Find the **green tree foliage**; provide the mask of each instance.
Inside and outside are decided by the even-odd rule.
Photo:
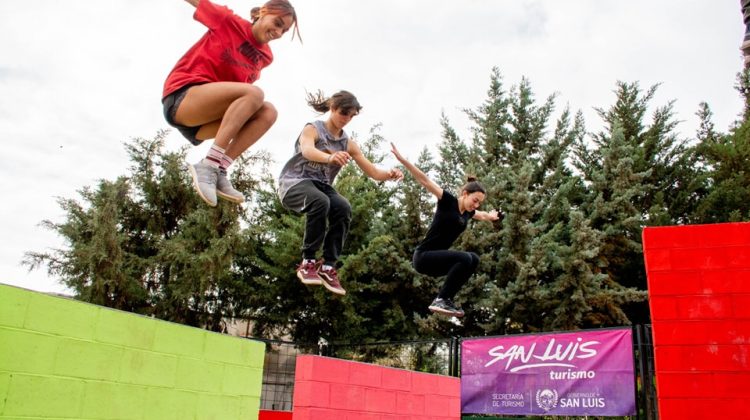
[[[69,248],[42,252],[28,252],[24,261],[32,268],[45,265],[51,275],[56,275],[82,300],[214,330],[221,330],[224,318],[237,316],[247,309],[248,299],[247,278],[235,269],[236,252],[253,248],[253,238],[243,233],[240,222],[241,208],[223,203],[216,209],[205,207],[193,193],[184,165],[184,152],[170,153],[163,151],[164,133],[159,133],[153,140],[135,139],[125,146],[132,163],[129,176],[122,176],[114,182],[101,181],[96,189],[85,188],[80,191],[82,203],[70,198],[58,201],[67,214],[63,223],[43,222],[44,226],[60,234],[67,242]],[[240,161],[234,175],[237,188],[248,193],[257,182],[246,171],[248,161]],[[249,159],[262,162],[264,157],[254,156]]]
[[[702,104],[698,114],[702,122],[699,137],[700,142],[695,149],[699,161],[705,169],[704,180],[706,187],[695,212],[695,221],[702,223],[734,222],[750,220],[750,122],[746,120],[726,134],[715,133],[711,119],[711,112],[707,104]]]
[[[582,179],[574,174],[569,164],[572,145],[582,140],[585,131],[582,117],[564,109],[553,126],[551,117],[555,109],[554,95],[537,105],[528,80],[505,92],[499,72],[496,68],[492,75],[487,101],[476,110],[466,111],[476,126],[466,170],[478,173],[488,190],[485,208],[499,208],[504,216],[502,225],[476,224],[463,235],[460,246],[481,255],[480,270],[463,293],[467,305],[476,309],[469,312],[464,326],[474,334],[490,334],[626,324],[629,320],[622,314],[621,305],[643,297],[635,291],[624,288],[597,267],[603,233],[592,227],[582,211],[588,192]]]
[[[461,321],[433,315],[426,309],[444,281],[415,273],[411,265],[412,253],[425,234],[435,210],[435,198],[408,175],[401,183],[372,181],[350,164],[340,172],[334,187],[352,204],[353,219],[338,271],[348,295],[337,298],[321,287],[304,287],[294,273],[300,261],[305,218],[283,208],[277,196],[276,174],[268,174],[269,157],[261,153],[239,160],[232,172],[234,185],[251,198],[243,207],[223,202],[214,209],[198,200],[183,168],[185,152],[165,153],[162,132],[152,140],[136,139],[126,145],[132,164],[128,175],[80,190],[80,198],[58,200],[67,217],[62,223],[42,222],[66,240],[66,247],[46,252],[28,252],[25,261],[31,268],[44,266],[83,300],[219,331],[228,317],[252,320],[254,336],[292,339],[303,343],[389,341],[452,336],[469,336],[613,326],[648,321],[641,236],[643,226],[750,219],[749,126],[744,122],[725,135],[714,130],[708,105],[700,105],[701,126],[693,143],[677,137],[672,105],[652,107],[656,86],[643,91],[637,83],[617,83],[612,107],[597,110],[605,128],[594,134],[587,133],[582,115],[565,108],[557,111],[555,95],[537,101],[528,79],[506,90],[499,70],[493,68],[486,100],[475,109],[464,110],[472,123],[469,140],[461,139],[444,114],[441,119],[442,136],[435,159],[426,148],[413,162],[445,188],[458,194],[468,174],[478,177],[488,190],[483,210],[498,209],[503,217],[495,223],[473,222],[453,247],[480,254],[479,269],[456,299],[468,312]],[[383,162],[388,142],[375,126],[360,143],[363,153],[376,164]],[[370,356],[382,359],[403,359],[404,353],[377,350]],[[431,364],[420,352],[416,365]],[[434,355],[436,344],[423,354]]]

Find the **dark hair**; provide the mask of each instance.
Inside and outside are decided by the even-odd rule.
[[[296,12],[294,8],[288,0],[268,0],[263,6],[252,8],[250,14],[252,23],[255,23],[261,17],[261,12],[274,15],[285,16],[290,15],[293,23],[292,40],[294,39],[295,35],[302,41],[301,36],[299,32]]]
[[[467,183],[462,187],[461,192],[465,192],[469,194],[476,192],[480,192],[486,195],[486,191],[482,185],[478,182],[476,177],[472,176],[467,176]]]
[[[346,113],[353,111],[359,112],[362,108],[357,99],[352,93],[342,90],[327,98],[320,89],[316,93],[307,93],[307,102],[316,112],[324,113],[333,110],[340,110]]]

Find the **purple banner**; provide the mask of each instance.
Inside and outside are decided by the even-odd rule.
[[[635,393],[631,328],[528,335],[516,335],[490,338],[463,340],[461,351],[461,395],[462,413],[485,414],[552,415],[586,415],[623,416],[635,414]]]

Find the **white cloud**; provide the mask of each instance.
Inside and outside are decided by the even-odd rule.
[[[566,105],[584,112],[589,130],[599,126],[593,107],[608,107],[614,99],[615,81],[639,81],[643,89],[661,82],[654,104],[663,105],[673,99],[682,137],[692,137],[698,124],[694,114],[701,100],[711,104],[718,129],[726,129],[741,111],[742,103],[733,86],[742,61],[738,49],[743,30],[738,2],[651,0],[620,2],[593,0],[479,0],[455,1],[429,0],[294,0],[304,44],[285,38],[272,44],[276,59],[257,82],[279,111],[278,121],[256,146],[270,151],[280,167],[291,154],[292,145],[304,123],[317,117],[305,104],[305,91],[350,89],[365,107],[349,128],[363,137],[375,123],[383,123],[381,133],[413,158],[423,146],[434,147],[440,139],[439,115],[444,111],[463,138],[469,139],[468,122],[460,109],[478,107],[485,98],[492,66],[500,67],[508,88],[527,76],[539,100],[558,92],[558,110]],[[0,126],[6,153],[0,176],[5,198],[0,215],[5,242],[0,251],[0,281],[41,290],[63,290],[41,270],[27,274],[19,264],[23,252],[61,246],[61,239],[37,226],[42,219],[63,220],[54,197],[74,197],[81,187],[125,173],[128,163],[122,144],[133,137],[150,137],[166,126],[159,103],[163,80],[178,58],[203,34],[203,26],[192,19],[192,7],[180,0],[133,0],[85,1],[30,0],[23,2],[0,2]],[[216,0],[245,15],[256,2]],[[168,137],[167,146],[173,150],[187,143],[175,132]],[[208,145],[190,149],[190,159],[200,159]]]

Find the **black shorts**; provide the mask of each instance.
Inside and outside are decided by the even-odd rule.
[[[201,127],[202,126],[190,127],[176,123],[174,119],[178,108],[185,96],[189,88],[197,84],[190,84],[180,88],[162,99],[164,116],[169,125],[175,128],[193,145],[200,145],[203,140],[198,140],[196,136]]]

